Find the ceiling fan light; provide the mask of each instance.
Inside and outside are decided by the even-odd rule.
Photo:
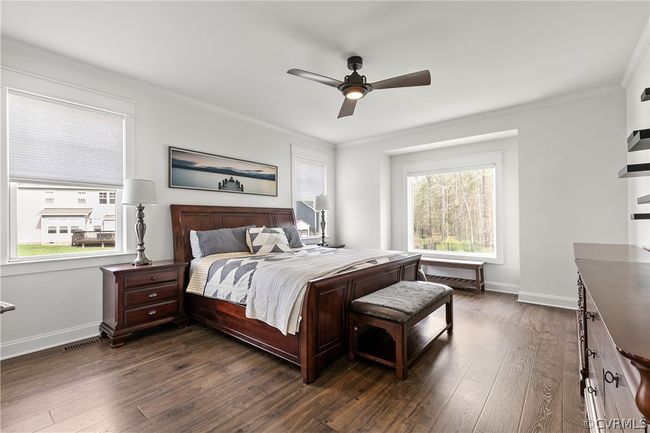
[[[347,99],[356,100],[360,99],[364,97],[366,93],[365,89],[362,87],[353,86],[347,88],[343,90],[344,95]]]

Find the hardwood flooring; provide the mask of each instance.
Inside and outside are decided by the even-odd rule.
[[[66,352],[58,348],[1,362],[1,426],[3,432],[100,432],[112,431],[145,432],[219,431],[230,432],[262,431],[267,432],[493,432],[497,433],[560,432],[585,432],[583,403],[578,390],[575,315],[572,311],[518,303],[513,295],[456,291],[454,302],[455,325],[453,334],[440,337],[412,368],[408,380],[397,382],[391,369],[361,360],[352,364],[344,357],[328,368],[314,384],[304,385],[297,367],[199,324],[181,330],[172,327],[128,341],[124,347],[111,350],[105,342]]]

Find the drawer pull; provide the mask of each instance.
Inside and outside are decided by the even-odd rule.
[[[588,357],[592,357],[594,360],[597,354],[597,352],[596,351],[589,348],[588,347],[585,351],[586,356]]]
[[[155,280],[158,278],[155,276],[151,276],[150,280],[151,278],[151,280]]]
[[[595,321],[596,319],[597,314],[592,312],[587,311],[587,312],[584,313],[584,316],[586,320],[590,320]]]
[[[619,384],[620,377],[619,377],[618,373],[614,374],[610,371],[606,371],[605,373],[604,371],[604,378],[605,382],[610,383],[615,383],[615,387],[618,388]]]
[[[587,387],[587,392],[588,392],[593,395],[595,396],[597,394],[597,390],[590,385],[590,386]]]
[[[154,316],[157,312],[157,310],[153,309],[155,310],[150,310],[148,313],[149,316]]]
[[[149,294],[148,295],[149,298],[153,298],[157,297],[157,293],[155,292],[153,292]]]

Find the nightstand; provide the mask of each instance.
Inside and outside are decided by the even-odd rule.
[[[184,310],[184,278],[186,263],[170,261],[157,261],[150,265],[134,266],[130,264],[124,264],[101,267],[103,275],[103,321],[100,325],[100,332],[108,336],[110,347],[118,347],[123,345],[125,339],[135,332],[171,322],[175,322],[180,326],[184,326],[188,323]]]

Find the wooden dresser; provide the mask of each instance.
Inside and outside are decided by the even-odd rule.
[[[650,253],[632,245],[596,244],[574,244],[574,251],[578,272],[578,302],[577,323],[580,358],[579,374],[582,392],[584,396],[589,426],[592,431],[640,432],[648,431],[644,420],[650,420]]]
[[[184,278],[186,262],[160,261],[149,265],[136,267],[130,264],[124,264],[102,267],[103,277],[103,321],[100,325],[100,332],[108,336],[111,347],[117,347],[124,344],[124,340],[134,332],[146,329],[166,323],[175,322],[184,327],[187,321],[184,309]]]

